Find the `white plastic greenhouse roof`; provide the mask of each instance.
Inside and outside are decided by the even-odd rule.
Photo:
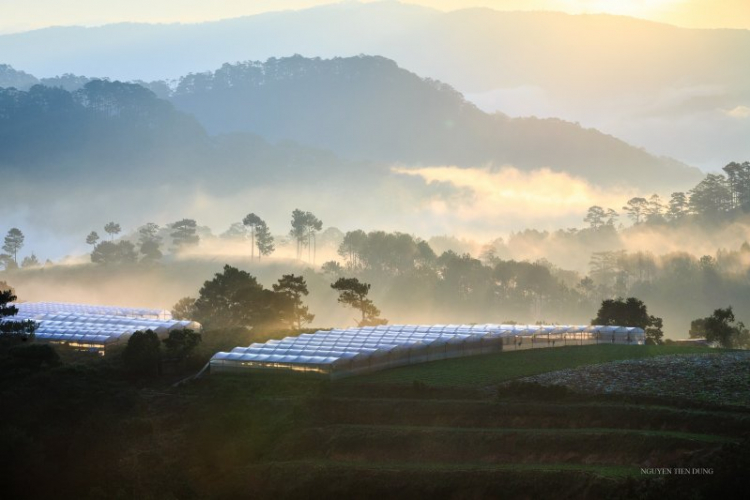
[[[124,340],[137,331],[152,330],[159,334],[165,334],[171,330],[188,329],[199,329],[200,325],[194,322],[169,319],[154,319],[155,313],[159,310],[149,309],[140,309],[72,304],[46,303],[23,303],[14,305],[18,308],[18,314],[7,320],[34,320],[38,325],[34,336],[39,340],[81,343],[103,345]],[[116,314],[123,312],[130,315]]]
[[[481,325],[398,325],[330,330],[253,344],[248,347],[236,347],[230,352],[219,352],[212,357],[211,361],[274,363],[311,365],[334,365],[350,361],[355,358],[386,355],[396,350],[470,342],[480,342],[484,339],[503,337],[584,333],[643,336],[644,330],[632,327],[582,325],[578,326],[514,325],[485,324]]]
[[[73,313],[91,315],[97,315],[120,316],[136,318],[144,318],[168,320],[172,319],[171,311],[166,310],[154,309],[148,308],[134,308],[114,306],[95,305],[59,302],[21,302],[13,305],[21,312],[31,314],[64,313]]]

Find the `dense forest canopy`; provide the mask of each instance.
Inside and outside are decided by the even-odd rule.
[[[81,175],[80,169],[86,175],[115,175],[126,165],[135,169],[143,168],[148,163],[159,162],[170,168],[164,157],[182,154],[185,161],[193,153],[207,147],[208,139],[194,120],[176,111],[167,103],[158,99],[149,91],[138,85],[97,80],[88,83],[81,89],[71,92],[62,89],[37,85],[26,92],[9,89],[0,90],[0,161],[4,170],[17,169],[46,176],[66,177]],[[193,151],[185,150],[189,145]]]

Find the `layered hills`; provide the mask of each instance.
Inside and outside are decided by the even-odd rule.
[[[120,163],[158,165],[163,174],[181,171],[196,172],[210,168],[213,173],[231,173],[257,163],[259,171],[275,169],[277,179],[315,170],[317,176],[326,174],[313,162],[278,160],[286,169],[256,160],[286,141],[310,146],[323,156],[321,149],[358,162],[373,162],[387,168],[393,165],[455,165],[464,167],[512,165],[523,170],[545,168],[578,176],[601,186],[629,185],[650,189],[694,184],[701,177],[700,171],[673,160],[657,157],[601,132],[558,119],[516,118],[483,112],[447,84],[421,77],[378,55],[326,59],[293,57],[224,65],[216,71],[185,75],[171,89],[166,81],[144,84],[160,92],[162,98],[140,85],[94,80],[73,91],[88,79],[71,75],[44,81],[26,91],[5,88],[0,106],[3,147],[0,159],[5,165],[54,164],[56,169],[79,169],[96,162],[98,171],[121,170]],[[34,83],[32,75],[4,68],[4,82]]]

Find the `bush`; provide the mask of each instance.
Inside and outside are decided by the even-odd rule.
[[[156,333],[151,330],[134,332],[128,341],[127,345],[122,354],[122,360],[128,370],[135,374],[147,376],[161,375],[161,342]]]
[[[11,348],[8,353],[12,360],[13,364],[18,367],[33,370],[39,370],[44,365],[51,367],[60,365],[60,357],[53,347],[47,344],[31,344],[29,345],[19,345]]]
[[[184,360],[191,354],[200,343],[202,339],[201,334],[195,332],[189,329],[183,329],[170,331],[167,339],[163,340],[163,342],[169,354],[179,360]]]

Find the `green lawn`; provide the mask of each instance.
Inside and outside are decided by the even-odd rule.
[[[397,368],[344,380],[342,383],[369,384],[411,384],[416,381],[439,387],[471,387],[491,385],[518,378],[547,372],[621,360],[645,358],[665,355],[715,353],[720,350],[704,347],[612,345],[590,345],[505,352],[486,355],[438,361]]]

